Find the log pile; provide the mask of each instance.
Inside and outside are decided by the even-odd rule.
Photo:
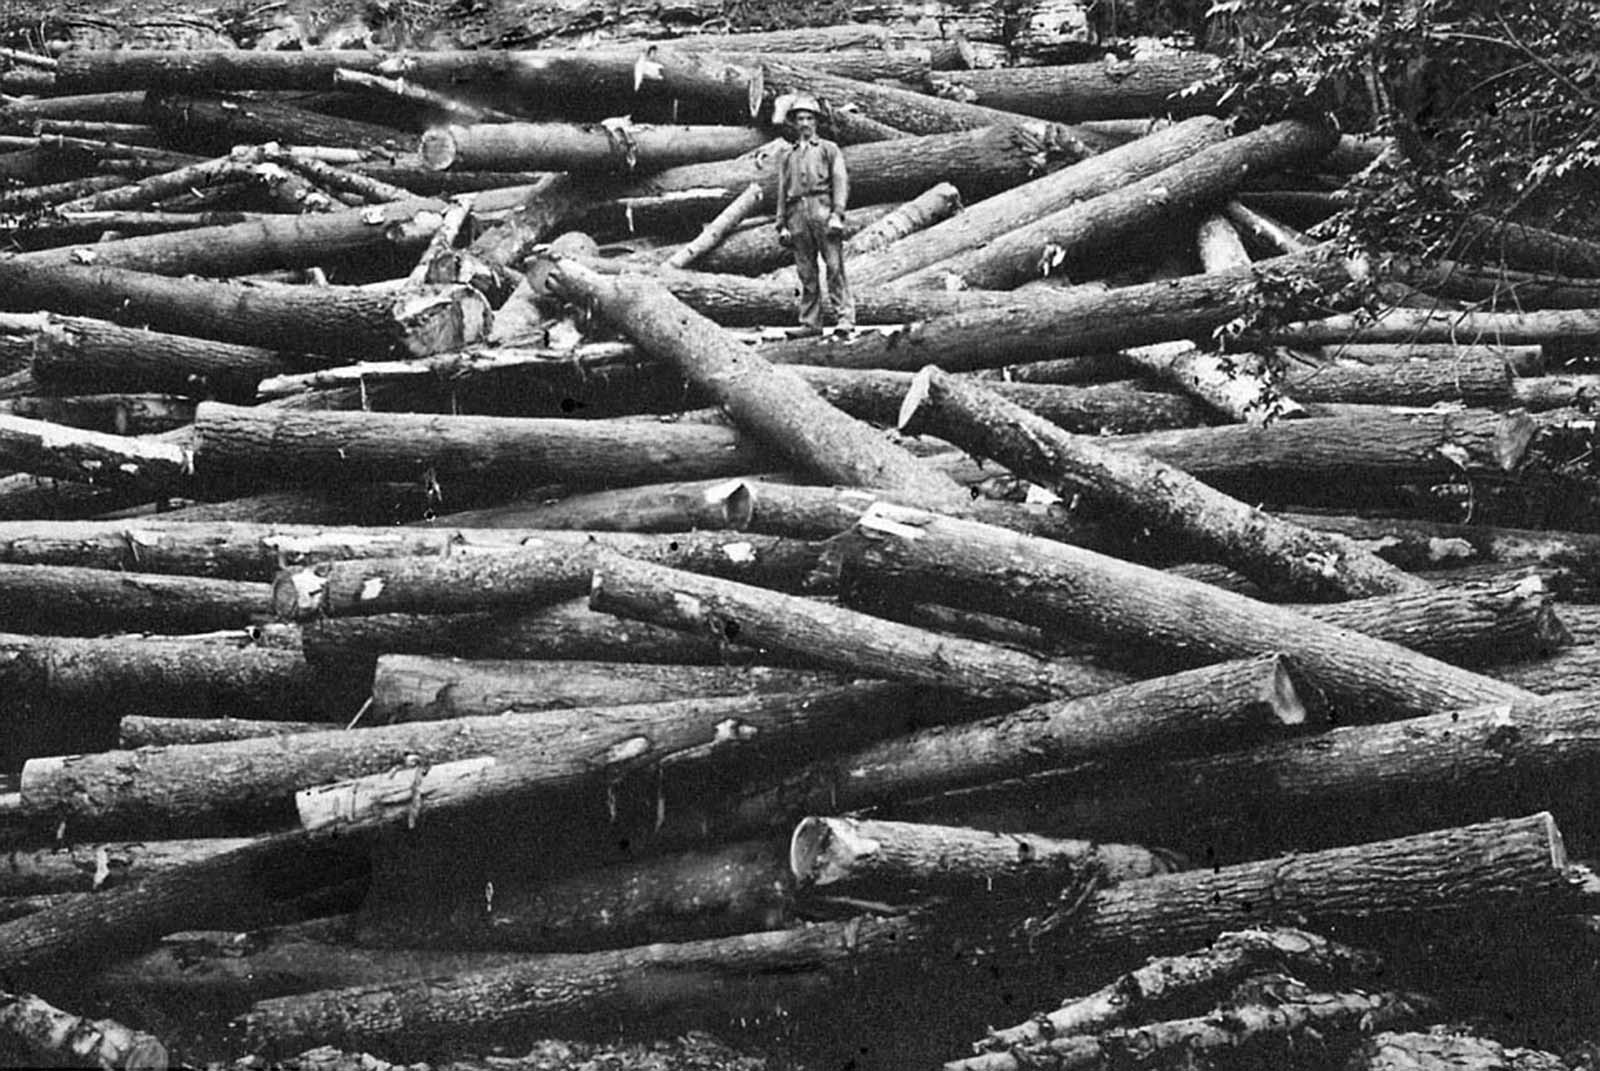
[[[1513,1051],[1494,1039],[1412,1032],[1440,1019],[1420,945],[1508,924],[1594,952],[1600,882],[1568,858],[1600,855],[1595,603],[1600,602],[1600,492],[1588,354],[1600,329],[1600,249],[1523,228],[1520,264],[1405,266],[1407,302],[1374,319],[1349,310],[1348,286],[1372,270],[1302,234],[1355,140],[1299,118],[1237,131],[1224,121],[1213,56],[1178,51],[1112,71],[1073,4],[966,4],[961,27],[916,16],[806,31],[668,36],[657,15],[606,3],[599,48],[564,17],[473,27],[475,49],[67,48],[6,83],[0,292],[0,1051],[122,1068],[293,1054],[324,1043],[402,1063],[504,1044],[712,1031],[824,1066],[1102,1067],[1133,1059],[1401,1063],[1439,1052]],[[777,96],[814,93],[852,175],[846,252],[861,326],[789,340],[796,286],[773,224]],[[1252,313],[1286,288],[1317,294],[1324,316],[1268,325]],[[1455,300],[1494,270],[1517,283],[1517,312]],[[1065,989],[1087,994],[1011,1027]]]

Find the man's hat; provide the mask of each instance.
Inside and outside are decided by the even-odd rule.
[[[813,96],[802,93],[781,95],[775,102],[773,123],[783,123],[798,112],[809,112],[815,116],[820,115],[821,109],[817,101]]]

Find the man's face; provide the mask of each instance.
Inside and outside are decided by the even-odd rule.
[[[817,116],[809,111],[800,111],[793,114],[794,127],[800,139],[805,140],[815,136],[817,128]]]

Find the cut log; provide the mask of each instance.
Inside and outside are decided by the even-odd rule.
[[[192,400],[169,395],[143,393],[45,396],[36,395],[0,400],[0,412],[86,430],[127,437],[159,434],[172,431],[193,422],[194,404]]]
[[[1289,366],[1284,375],[1284,388],[1301,401],[1426,407],[1439,402],[1458,402],[1476,406],[1519,405],[1529,408],[1557,408],[1571,401],[1556,396],[1546,399],[1553,404],[1528,405],[1538,388],[1528,388],[1526,396],[1517,396],[1523,381],[1515,381],[1504,360],[1497,356],[1463,354],[1459,360],[1414,360],[1376,365],[1359,364],[1347,361],[1313,368]]]
[[[422,656],[388,655],[379,658],[373,686],[372,720],[380,722],[424,720],[581,707],[600,707],[718,696],[807,692],[845,684],[841,675],[761,666],[674,666],[558,660],[464,660]]]
[[[746,223],[731,233],[716,247],[710,250],[696,261],[696,270],[711,273],[728,273],[752,276],[776,271],[792,264],[793,254],[778,243],[773,220],[767,218]],[[849,209],[845,214],[845,235],[847,242],[861,235],[865,229],[898,210],[892,205],[881,204]]]
[[[379,98],[394,98],[423,105],[453,121],[465,123],[492,122],[516,122],[517,117],[497,109],[460,100],[445,93],[409,82],[402,78],[389,78],[379,75],[342,68],[334,71],[333,80],[334,88],[364,91]]]
[[[974,383],[929,368],[920,373],[901,410],[899,426],[910,433],[929,432],[955,442],[980,458],[995,458],[1016,474],[1069,498],[1080,493],[1129,513],[1143,523],[1198,545],[1248,576],[1270,586],[1281,586],[1315,597],[1361,597],[1428,586],[1344,538],[1293,526],[1212,489],[1193,477],[1154,458],[1106,451],[1090,440],[1071,435]]]
[[[1570,276],[1600,277],[1600,243],[1538,227],[1475,213],[1464,220],[1448,253],[1458,259],[1496,261],[1512,267]]]
[[[170,1062],[165,1046],[154,1036],[131,1029],[111,1019],[90,1020],[59,1008],[30,993],[0,992],[0,1032],[15,1042],[20,1042],[32,1057],[112,1071],[166,1071]]]
[[[1187,159],[1109,193],[1069,206],[1003,235],[980,249],[958,255],[901,278],[907,287],[944,287],[949,277],[970,288],[1004,289],[1052,272],[1060,264],[1074,264],[1136,234],[1155,228],[1178,215],[1214,205],[1234,191],[1247,175],[1313,162],[1330,151],[1334,136],[1324,128],[1298,121],[1284,121],[1206,148]]]
[[[843,252],[848,261],[876,252],[913,233],[924,230],[954,215],[961,210],[960,193],[953,184],[943,181],[894,209],[859,232],[851,235],[847,227]]]
[[[144,439],[93,432],[48,422],[0,414],[0,467],[28,473],[152,493],[182,489],[190,484],[194,465],[192,450],[184,443],[161,438]]]
[[[175,831],[259,830],[293,822],[295,794],[305,789],[325,804],[342,798],[333,782],[372,775],[390,785],[439,764],[485,761],[489,785],[478,788],[502,801],[514,795],[539,797],[585,795],[602,802],[607,788],[632,771],[649,770],[664,777],[704,778],[720,765],[824,754],[902,731],[908,702],[926,701],[926,695],[895,685],[867,682],[803,695],[754,695],[466,718],[152,749],[33,759],[22,768],[22,814],[38,821],[62,822],[81,834],[95,829],[110,835],[173,835]],[[417,809],[403,807],[383,820],[415,820]],[[346,826],[357,811],[339,811],[336,825]]]
[[[13,850],[0,857],[0,893],[8,897],[80,892],[98,892],[136,882],[245,846],[250,841],[238,838],[223,838],[115,843],[82,843],[30,850]]]
[[[562,171],[607,174],[627,174],[695,163],[726,160],[760,149],[772,139],[765,131],[753,127],[665,126],[612,122],[598,125],[559,123],[505,123],[436,127],[423,136],[418,150],[425,163],[432,168],[492,171]]]
[[[416,356],[460,347],[487,335],[490,317],[486,301],[468,286],[435,287],[426,296],[410,293],[400,296],[350,287],[311,287],[169,278],[120,268],[34,262],[22,256],[0,260],[0,281],[7,307],[31,312],[43,310],[80,314],[251,346],[269,338],[285,349],[343,357],[384,357],[406,353]]]
[[[1039,540],[966,521],[878,504],[855,527],[857,538],[846,548],[847,562],[878,582],[923,583],[937,575],[939,600],[1015,617],[1055,630],[1079,626],[1121,641],[1169,648],[1209,658],[1240,658],[1277,650],[1287,655],[1307,682],[1331,695],[1346,716],[1392,716],[1528,698],[1526,693],[1391,644],[1193,581],[1051,541]],[[1016,580],[1025,563],[1029,579],[1025,586]]]
[[[378,480],[414,480],[429,472],[446,488],[455,480],[503,481],[513,486],[535,486],[554,482],[581,486],[638,484],[673,479],[740,475],[772,469],[777,460],[746,437],[728,428],[671,424],[395,414],[269,411],[205,402],[198,407],[195,429],[201,473],[209,478],[232,479],[257,484],[271,480],[287,482]]]
[[[788,595],[620,558],[611,558],[595,565],[590,608],[695,633],[716,635],[733,644],[771,648],[803,655],[817,664],[847,672],[944,688],[975,696],[1027,701],[1095,693],[1126,682],[1120,675],[1093,665],[1051,660],[982,643],[945,636]]]
[[[664,262],[666,266],[674,268],[685,268],[718,244],[762,203],[761,187],[753,182],[745,191],[710,221],[694,239],[675,252]]]
[[[1295,398],[1287,396],[1262,369],[1261,362],[1248,355],[1230,355],[1203,352],[1191,342],[1183,341],[1132,348],[1122,351],[1120,355],[1135,367],[1147,372],[1188,393],[1218,413],[1234,421],[1255,425],[1268,424],[1280,419],[1305,415],[1305,411]]]
[[[410,134],[390,126],[327,114],[280,101],[259,98],[172,95],[153,90],[145,105],[151,123],[159,132],[164,144],[195,153],[223,153],[238,145],[255,145],[275,142],[293,145],[323,145],[379,152],[397,152],[411,141]]]
[[[1396,307],[1372,317],[1335,316],[1285,326],[1265,334],[1266,339],[1291,346],[1367,343],[1533,344],[1581,346],[1600,338],[1600,309],[1553,309],[1522,313],[1436,311],[1429,309]]]
[[[789,866],[801,889],[825,888],[834,893],[891,902],[929,894],[1016,893],[1030,888],[1050,894],[1082,882],[1110,884],[1169,873],[1176,869],[1170,860],[1141,847],[987,832],[963,828],[865,819],[806,817],[794,828],[789,851]]]
[[[1102,119],[1139,118],[1174,114],[1190,114],[1215,108],[1218,89],[1192,93],[1200,84],[1221,74],[1222,64],[1216,57],[1199,53],[1169,52],[1126,61],[1113,59],[1092,63],[944,72],[929,77],[934,93],[1012,112],[1071,123]]]
[[[827,404],[798,376],[744,350],[710,321],[688,309],[660,285],[646,280],[621,282],[590,272],[572,260],[557,261],[550,283],[568,299],[599,307],[600,314],[646,350],[670,361],[690,383],[712,395],[737,424],[776,453],[784,455],[806,471],[831,482],[891,490],[918,497],[937,508],[965,497],[952,481],[914,460],[909,454],[884,440],[878,433]]]
[[[244,628],[271,613],[271,590],[264,584],[194,577],[173,577],[66,566],[0,564],[0,630],[27,630],[35,633],[88,636],[138,632],[191,633]]]
[[[1238,232],[1224,214],[1214,212],[1202,218],[1197,230],[1197,250],[1204,270],[1208,272],[1224,270],[1249,264],[1252,260]]]
[[[229,717],[219,718],[185,718],[138,715],[125,715],[119,720],[116,747],[123,750],[215,742],[294,733],[325,731],[333,727],[328,722],[247,720]]]
[[[1042,216],[1117,189],[1187,159],[1205,147],[1219,143],[1226,137],[1225,127],[1217,120],[1201,117],[1088,158],[1063,169],[975,202],[970,201],[967,211],[877,254],[864,255],[851,265],[852,280],[862,286],[894,280],[995,239]]]
[[[1600,647],[1591,642],[1564,647],[1546,657],[1508,663],[1484,668],[1486,673],[1506,682],[1541,695],[1591,690],[1600,670]]]
[[[1094,757],[1111,763],[1143,761],[1153,754],[1191,752],[1234,745],[1303,724],[1308,719],[1281,657],[1267,656],[1139,682],[1077,699],[1049,702],[975,722],[927,729],[766,777],[722,805],[712,802],[711,828],[765,833],[811,814],[833,814],[884,808],[896,802],[1044,770],[1068,768]],[[679,814],[669,829],[687,828],[696,819]]]

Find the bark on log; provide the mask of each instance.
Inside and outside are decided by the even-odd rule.
[[[1154,458],[1106,451],[1088,439],[1072,436],[980,386],[930,368],[920,373],[901,410],[899,428],[912,433],[929,432],[958,443],[976,456],[997,459],[1014,473],[1051,489],[1064,498],[1084,493],[1106,505],[1127,511],[1144,523],[1200,546],[1253,579],[1318,598],[1378,595],[1428,586],[1344,538],[1297,527],[1211,489],[1197,479]]]
[[[1092,758],[1115,765],[1165,753],[1185,753],[1227,747],[1303,724],[1308,719],[1282,658],[1272,655],[1142,681],[1077,699],[1053,701],[971,723],[927,729],[773,775],[720,804],[712,802],[711,828],[764,833],[805,816],[891,808],[893,803],[1045,770],[1068,769]],[[674,831],[692,826],[696,818],[684,813],[671,820]]]
[[[852,281],[863,286],[897,279],[995,239],[1054,211],[1113,191],[1177,163],[1226,138],[1225,127],[1217,120],[1201,117],[1091,157],[1060,170],[975,202],[961,215],[945,221],[878,254],[863,256],[850,265]]]
[[[662,126],[651,124],[498,123],[434,128],[422,136],[418,151],[424,162],[435,170],[528,171],[560,171],[605,174],[631,174],[636,170],[648,172],[689,164],[728,160],[759,149],[772,140],[767,132],[753,127],[693,126]]]
[[[131,751],[33,759],[25,765],[20,779],[23,815],[38,821],[62,822],[81,834],[95,829],[111,835],[174,835],[176,831],[260,830],[293,822],[296,793],[306,790],[323,802],[342,798],[337,781],[370,776],[391,785],[436,765],[483,759],[491,765],[483,791],[502,801],[511,796],[603,798],[606,788],[633,771],[647,770],[667,777],[704,778],[720,766],[829,752],[901,731],[912,690],[888,683],[845,685],[807,695],[756,695],[490,716]],[[415,820],[415,806],[384,816],[384,820]],[[356,811],[338,811],[337,824],[344,828]]]
[[[1216,57],[1199,53],[1174,52],[1125,61],[1105,61],[1077,64],[943,72],[930,77],[933,92],[1003,110],[1069,123],[1106,119],[1144,118],[1174,114],[1192,114],[1214,108],[1218,91],[1184,92],[1220,74],[1223,66]]]
[[[306,371],[310,361],[266,348],[230,344],[123,326],[106,321],[45,313],[0,316],[0,352],[30,354],[30,371],[35,381],[54,391],[162,391],[239,402],[253,401],[258,383],[264,378]]]
[[[1054,542],[1034,539],[976,523],[878,504],[855,527],[857,538],[846,550],[848,563],[877,580],[939,576],[940,600],[980,610],[993,610],[1054,629],[1077,625],[1123,641],[1166,647],[1210,658],[1240,658],[1277,650],[1287,655],[1310,684],[1330,694],[1347,714],[1392,716],[1528,698],[1529,694],[1391,644],[1206,585]],[[1031,578],[1021,591],[1015,579],[1000,583],[999,572],[1014,578],[1024,562]],[[1048,575],[1062,598],[1038,585]],[[1033,600],[1050,605],[1047,614],[1034,613]]]
[[[1523,310],[1600,307],[1600,280],[1517,271],[1502,267],[1491,268],[1451,261],[1397,264],[1394,272],[1400,280],[1427,293],[1454,300],[1475,303],[1483,309],[1510,308]]]
[[[834,483],[888,489],[917,497],[938,508],[965,497],[951,480],[923,465],[872,430],[826,403],[795,373],[772,366],[727,337],[714,323],[692,312],[660,285],[644,280],[628,285],[597,275],[571,260],[558,261],[550,281],[565,297],[596,306],[603,317],[628,334],[641,347],[670,361],[690,383],[712,395],[740,427],[775,452],[788,457],[808,472]]]
[[[1260,362],[1251,360],[1250,355],[1227,355],[1202,352],[1194,343],[1183,341],[1126,349],[1120,355],[1134,366],[1179,388],[1233,421],[1256,425],[1272,423],[1279,419],[1305,415],[1305,410],[1294,397],[1287,396],[1261,369]]]
[[[205,578],[110,572],[98,569],[66,566],[0,564],[0,630],[26,630],[35,633],[92,636],[114,633],[153,632],[181,634],[245,628],[271,612],[271,589],[265,584]]]
[[[911,234],[924,230],[961,211],[960,193],[952,183],[942,182],[900,205],[858,233],[850,234],[847,228],[843,252],[846,260],[852,262],[865,255],[879,251]]]
[[[495,481],[515,487],[559,483],[581,486],[638,484],[691,476],[705,478],[765,471],[775,467],[775,457],[732,429],[692,425],[365,413],[301,413],[240,408],[205,401],[198,407],[195,428],[200,469],[204,477],[245,481],[414,480],[428,472],[446,488],[454,481]]]
[[[291,145],[322,145],[353,148],[376,152],[395,152],[410,144],[411,134],[396,127],[331,115],[279,101],[259,98],[166,95],[153,90],[145,105],[152,125],[160,132],[163,143],[187,151],[201,153],[226,153],[235,145],[252,145],[276,142]]]
[[[134,438],[65,427],[54,423],[0,414],[0,467],[28,473],[150,493],[183,489],[191,483],[194,461],[192,449],[185,443],[162,438]]]
[[[1559,649],[1546,657],[1508,663],[1486,668],[1486,673],[1506,682],[1541,695],[1590,690],[1600,670],[1600,647],[1592,643],[1580,643]]]
[[[1558,1055],[1533,1048],[1511,1047],[1493,1039],[1452,1032],[1447,1034],[1431,1030],[1427,1032],[1385,1031],[1367,1041],[1348,1061],[1351,1071],[1421,1071],[1425,1068],[1471,1068],[1493,1071],[1552,1071],[1564,1063]]]
[[[1021,828],[1107,839],[1141,837],[1177,850],[1212,852],[1223,861],[1276,851],[1320,848],[1355,839],[1406,835],[1444,821],[1475,821],[1518,810],[1547,807],[1567,822],[1591,822],[1595,806],[1586,788],[1600,760],[1600,738],[1591,719],[1596,692],[1590,689],[1379,724],[1341,727],[1304,740],[1272,743],[1241,752],[1158,763],[1141,772],[1109,771],[1103,776],[1085,767],[894,809],[895,818],[946,821],[953,812],[991,828]]]
[[[990,893],[1013,894],[1030,888],[1051,893],[1085,882],[1111,884],[1168,873],[1176,869],[1170,860],[1142,847],[996,833],[962,828],[866,819],[807,817],[795,827],[789,847],[789,866],[801,889],[826,887],[837,894],[859,894],[878,901],[897,902],[911,895]]]
[[[1464,220],[1449,253],[1459,259],[1496,261],[1518,268],[1570,276],[1600,277],[1600,243],[1546,229],[1474,213]]]
[[[734,231],[717,246],[706,253],[696,261],[696,270],[708,273],[727,273],[750,276],[774,272],[792,264],[793,254],[778,243],[772,218],[766,218],[747,223]],[[881,204],[849,209],[845,215],[845,235],[847,243],[897,210],[894,205]]]
[[[1498,358],[1513,377],[1542,377],[1549,372],[1542,345],[1508,345],[1457,343],[1345,343],[1316,347],[1295,347],[1296,351],[1304,351],[1323,364],[1344,361],[1373,365],[1385,365],[1420,360],[1434,360],[1448,362],[1470,361],[1482,357]]]
[[[81,892],[97,892],[133,883],[245,846],[250,841],[240,838],[222,838],[110,843],[81,843],[29,850],[13,850],[0,855],[0,894],[9,897]]]
[[[116,747],[122,750],[217,742],[283,734],[325,731],[334,727],[328,723],[315,721],[247,720],[229,717],[219,718],[186,718],[125,715],[119,720]]]
[[[0,1030],[14,1042],[20,1042],[32,1057],[112,1071],[165,1071],[170,1066],[167,1050],[155,1036],[128,1028],[112,1019],[90,1020],[52,1005],[33,993],[0,992]]]
[[[1092,665],[1057,661],[968,640],[943,636],[852,611],[770,591],[613,557],[595,566],[590,608],[695,633],[715,635],[737,645],[767,647],[805,656],[815,663],[848,672],[950,689],[975,696],[1028,701],[1095,693],[1126,682],[1119,674]]]
[[[664,263],[669,268],[685,268],[721,242],[724,238],[759,206],[762,196],[759,184],[752,183],[745,191],[705,226],[699,235],[670,255]]]
[[[1342,315],[1288,325],[1265,334],[1262,339],[1291,346],[1326,345],[1357,343],[1545,344],[1572,347],[1587,345],[1600,336],[1600,309],[1553,309],[1523,313],[1467,312],[1395,307],[1370,318]]]
[[[1284,388],[1297,399],[1308,403],[1325,402],[1425,407],[1440,402],[1461,402],[1470,406],[1520,405],[1529,408],[1557,408],[1568,403],[1558,398],[1548,399],[1556,404],[1528,406],[1534,395],[1520,398],[1516,392],[1519,386],[1502,358],[1486,355],[1466,355],[1454,361],[1416,360],[1377,365],[1344,362],[1311,368],[1290,365],[1283,376]]]
[[[387,655],[379,658],[373,685],[372,720],[381,722],[430,720],[516,712],[653,703],[694,698],[814,691],[847,683],[841,675],[761,666],[676,666],[560,660],[462,660],[425,656]]]
[[[342,357],[384,357],[406,353],[416,356],[460,347],[487,335],[490,315],[485,300],[469,287],[435,287],[428,295],[395,295],[352,287],[306,287],[277,284],[249,284],[170,278],[121,268],[35,262],[23,257],[0,258],[0,281],[6,307],[30,312],[44,310],[79,314],[251,346],[270,338],[284,349]]]
[[[0,400],[0,413],[124,437],[154,435],[173,431],[193,422],[194,401],[170,395],[143,393],[132,394],[57,395],[53,396],[32,395]]]
[[[1005,289],[1041,275],[1049,275],[1057,265],[1072,264],[1133,235],[1157,227],[1177,215],[1214,204],[1235,191],[1246,176],[1315,161],[1330,150],[1334,136],[1324,128],[1297,121],[1284,121],[1206,148],[1187,159],[1114,191],[1060,210],[1003,235],[978,250],[958,255],[901,278],[901,286],[943,288],[948,277],[969,288]]]

